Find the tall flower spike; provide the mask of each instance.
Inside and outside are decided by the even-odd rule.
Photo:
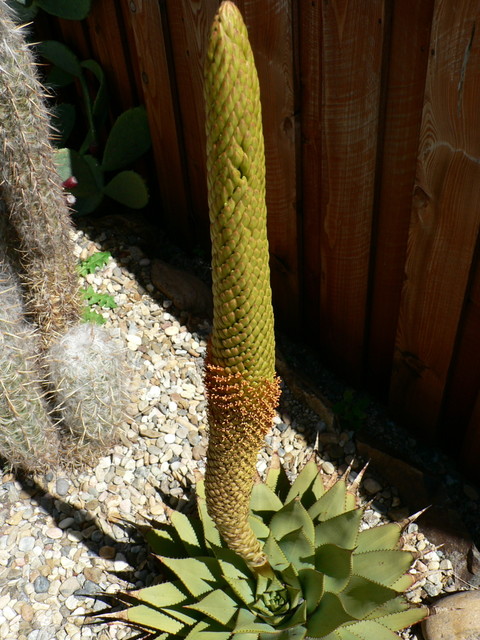
[[[221,5],[212,25],[205,67],[206,129],[207,133],[207,174],[212,246],[212,268],[214,307],[213,329],[205,371],[209,418],[209,441],[205,482],[208,511],[228,545],[258,570],[268,562],[248,522],[249,503],[258,451],[272,422],[279,395],[278,380],[275,375],[275,351],[266,226],[265,183],[265,163],[258,78],[246,28],[239,11],[233,2],[225,1]]]

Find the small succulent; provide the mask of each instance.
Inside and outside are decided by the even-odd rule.
[[[264,575],[252,570],[244,560],[223,542],[206,508],[203,480],[197,483],[198,520],[174,511],[169,513],[169,523],[152,522],[142,529],[146,539],[162,564],[169,581],[117,596],[127,608],[101,616],[106,620],[119,620],[141,629],[145,638],[204,640],[298,640],[317,638],[325,640],[396,640],[396,631],[421,621],[427,614],[427,609],[410,604],[402,594],[412,586],[415,578],[407,573],[413,559],[412,554],[399,548],[402,528],[398,523],[389,523],[362,530],[363,507],[358,506],[358,487],[361,475],[349,485],[345,476],[326,489],[316,462],[310,459],[291,486],[275,455],[265,481],[255,484],[251,497],[250,523],[268,557],[270,568]]]

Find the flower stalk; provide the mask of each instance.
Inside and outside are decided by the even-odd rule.
[[[209,438],[205,485],[208,510],[226,542],[254,568],[259,570],[266,565],[266,557],[248,522],[250,494],[253,484],[257,454],[271,425],[279,395],[279,384],[275,374],[274,325],[270,282],[265,193],[265,160],[258,78],[246,28],[236,4],[227,1],[222,3],[212,25],[205,67],[206,130],[207,134],[207,174],[212,250],[212,269],[214,308],[213,328],[205,371],[209,418]]]

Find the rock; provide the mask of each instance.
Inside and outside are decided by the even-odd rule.
[[[83,573],[87,581],[92,582],[98,585],[102,579],[103,575],[103,571],[101,569],[92,567],[86,567],[83,572]],[[98,586],[97,589],[98,591]]]
[[[56,491],[58,495],[63,496],[67,494],[70,488],[70,483],[68,479],[64,478],[58,478],[56,482]]]
[[[116,556],[116,551],[114,547],[105,545],[107,546],[105,546],[101,547],[99,551],[99,556],[104,559],[112,559]]]
[[[71,576],[71,577],[62,582],[59,590],[62,595],[66,598],[70,596],[76,592],[81,586],[76,576]]]
[[[457,580],[457,588],[461,587],[466,583],[472,586],[480,586],[480,572],[475,572],[476,564],[473,558],[478,552],[469,533],[459,515],[455,510],[444,506],[431,506],[418,520],[419,527],[428,539],[443,550],[446,556],[452,563],[455,576]]]
[[[40,575],[34,580],[33,584],[34,588],[36,594],[44,593],[48,592],[48,590],[50,586],[50,582],[45,576],[41,575]]]
[[[32,550],[34,548],[35,544],[35,538],[31,536],[25,536],[20,539],[18,546],[20,551],[24,552],[28,552]]]
[[[379,482],[372,478],[366,478],[363,483],[364,488],[370,495],[374,495],[382,490],[382,486]]]
[[[453,594],[438,600],[431,609],[431,614],[422,624],[422,630],[426,640],[478,640],[480,636],[480,591],[466,591]]]
[[[151,273],[152,284],[174,303],[175,307],[181,311],[186,311],[195,315],[208,318],[212,317],[213,311],[213,303],[211,290],[205,283],[194,275],[182,270],[176,268],[160,260],[156,259],[152,262]]]
[[[57,527],[50,527],[52,528],[48,528],[46,532],[46,536],[52,539],[58,539],[62,537],[63,533],[61,529]]]
[[[33,619],[35,612],[33,607],[30,603],[26,603],[21,606],[21,610],[20,611],[22,619],[27,622],[31,622]]]

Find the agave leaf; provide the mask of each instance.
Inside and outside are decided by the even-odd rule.
[[[275,640],[303,640],[306,636],[307,629],[302,626],[296,626],[298,627],[283,630],[278,636],[275,636]]]
[[[207,557],[195,558],[170,558],[159,556],[159,558],[169,569],[175,573],[188,590],[194,597],[198,597],[208,592],[213,590],[212,584],[218,583],[220,576],[220,571],[216,559]]]
[[[300,569],[298,576],[302,587],[302,592],[307,604],[307,614],[310,615],[317,607],[324,593],[324,577],[322,573],[310,568]]]
[[[254,585],[250,581],[225,575],[224,578],[238,598],[248,606],[250,606],[254,601]]]
[[[385,586],[390,587],[408,570],[411,565],[413,558],[412,553],[398,550],[383,550],[381,551],[374,551],[353,555],[352,570],[355,575],[362,576]]]
[[[222,547],[223,543],[217,528],[208,513],[203,492],[203,497],[199,494],[197,497],[197,506],[199,515],[203,528],[206,546],[210,548],[215,547]],[[197,482],[197,491],[199,490],[199,486],[203,491],[204,487],[203,481],[201,484]]]
[[[189,556],[202,555],[204,550],[200,544],[198,536],[190,519],[184,514],[178,511],[172,511],[170,514],[170,520],[185,548],[185,550]]]
[[[352,549],[357,546],[358,531],[363,515],[363,509],[355,509],[346,512],[322,522],[315,527],[315,547],[325,544],[334,544],[347,549]]]
[[[239,609],[235,627],[232,632],[232,640],[258,640],[259,636],[259,631],[243,631],[242,629],[246,628],[256,623],[256,616],[249,609]],[[272,640],[272,636],[268,633],[269,640]]]
[[[266,623],[256,622],[248,623],[236,627],[234,633],[250,633],[248,634],[259,633],[265,634],[276,636],[277,632],[275,628],[270,625]]]
[[[231,623],[238,610],[238,604],[223,590],[218,589],[209,593],[195,604],[190,605],[186,608],[196,610],[208,616],[217,622],[228,628],[232,626]]]
[[[176,532],[167,524],[162,523],[160,524],[156,524],[155,527],[146,527],[142,529],[143,536],[155,555],[177,557],[185,555],[185,550],[183,545],[177,537]]]
[[[251,494],[250,503],[250,509],[255,513],[261,517],[264,522],[268,525],[272,516],[284,506],[280,498],[264,483],[254,484]]]
[[[395,597],[389,600],[373,611],[364,618],[369,619],[374,619],[379,618],[393,614],[401,613],[408,610],[413,607],[406,601],[405,597],[401,595]]]
[[[278,545],[290,563],[295,567],[297,571],[305,567],[309,567],[314,568],[315,550],[313,543],[304,535],[303,529],[298,529],[297,531],[293,531],[285,535],[282,539],[278,541]]]
[[[271,565],[275,570],[280,572],[286,569],[290,564],[288,560],[278,544],[275,540],[272,534],[270,534],[265,543],[263,549],[264,552],[267,556]]]
[[[389,586],[398,593],[402,593],[410,589],[415,581],[415,578],[410,574],[406,573],[393,583]]]
[[[396,523],[388,523],[364,530],[359,533],[357,541],[357,552],[360,553],[370,551],[389,549],[394,549],[397,547],[401,534],[401,527]]]
[[[346,502],[347,492],[345,481],[342,479],[339,480],[322,495],[308,510],[309,514],[315,525],[316,524],[321,521],[327,520],[341,514],[342,513],[347,510],[345,506]]]
[[[377,622],[393,631],[397,631],[411,626],[421,621],[427,617],[429,613],[428,608],[424,606],[416,608],[411,608],[411,607],[404,611],[390,614],[386,616],[376,619]]]
[[[277,625],[277,629],[292,629],[301,625],[302,626],[306,623],[307,619],[307,605],[305,601],[296,608],[296,609],[291,617],[285,622]]]
[[[325,640],[323,636],[327,636],[344,623],[352,621],[352,617],[345,611],[339,599],[335,594],[326,592],[323,597],[318,607],[314,613],[308,617],[307,630],[308,637],[315,638],[321,638]],[[337,639],[334,633],[331,637]]]
[[[352,574],[352,552],[332,544],[327,544],[316,549],[315,558],[315,568],[325,575],[324,582],[324,587],[326,591],[338,592],[346,586]]]
[[[232,634],[231,631],[227,631],[223,630],[216,625],[212,625],[209,621],[200,620],[190,631],[185,637],[185,640],[229,640]]]
[[[289,502],[297,497],[301,499],[302,504],[308,509],[320,498],[324,491],[322,482],[317,465],[314,460],[310,460],[303,468],[291,486],[284,503]]]
[[[281,575],[281,581],[284,585],[293,587],[293,588],[301,590],[302,587],[301,582],[299,579],[298,572],[291,563],[286,569],[282,570]]]
[[[181,630],[185,628],[185,625],[179,621],[157,610],[145,605],[136,605],[118,613],[116,616],[119,619],[124,619],[130,623],[143,627],[146,627],[172,634],[178,634]]]
[[[227,575],[231,577],[243,579],[252,579],[252,574],[245,562],[238,554],[226,547],[222,547],[220,548],[214,548],[213,550],[221,568],[223,575]]]
[[[270,529],[263,521],[260,517],[250,514],[249,518],[249,522],[252,529],[256,537],[261,540],[266,540],[269,534]]]
[[[398,640],[398,636],[393,632],[375,621],[368,621],[360,621],[352,625],[348,625],[345,631],[351,631],[350,635],[341,635],[342,640]]]
[[[354,618],[358,619],[362,619],[390,599],[395,598],[396,592],[384,586],[358,576],[353,575],[348,584],[338,595],[346,612]]]
[[[286,473],[280,462],[280,459],[277,453],[274,453],[271,458],[271,462],[267,470],[265,478],[265,483],[280,499],[284,503],[285,501],[291,486]]]
[[[312,545],[315,539],[315,530],[313,522],[305,508],[299,500],[293,500],[287,504],[280,510],[275,513],[272,518],[269,526],[274,537],[278,541],[286,536],[286,535],[298,530],[302,530],[304,535]]]
[[[151,604],[157,608],[161,608],[180,604],[189,598],[188,593],[180,582],[167,582],[137,590],[128,592],[127,595],[133,597],[137,600],[147,604]]]

